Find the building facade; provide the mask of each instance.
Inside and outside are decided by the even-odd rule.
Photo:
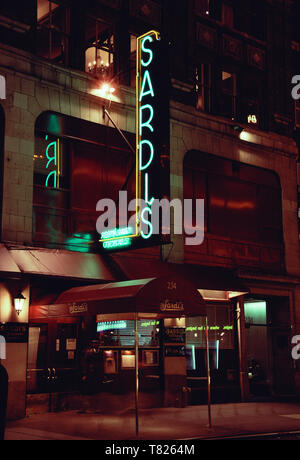
[[[65,291],[87,286],[159,276],[166,268],[189,270],[207,306],[213,401],[228,402],[261,398],[298,397],[300,390],[298,362],[291,358],[291,338],[300,333],[300,262],[298,221],[297,170],[298,148],[294,139],[295,113],[291,94],[293,1],[275,1],[195,0],[191,2],[142,0],[90,1],[73,7],[68,2],[39,0],[26,2],[26,7],[15,9],[12,2],[2,2],[0,9],[0,74],[5,82],[0,101],[1,205],[0,314],[1,330],[7,341],[6,365],[10,378],[8,412],[9,418],[20,418],[35,407],[74,408],[83,393],[90,397],[93,391],[81,391],[82,354],[90,355],[95,347],[107,353],[107,360],[97,362],[102,368],[101,393],[118,394],[121,383],[112,377],[122,371],[126,387],[132,369],[125,353],[131,346],[132,323],[109,329],[112,337],[118,329],[117,341],[107,341],[104,324],[112,321],[99,318],[85,319],[84,299],[77,302],[79,291],[64,297]],[[101,249],[96,232],[96,203],[102,198],[116,199],[125,182],[129,195],[134,197],[135,177],[130,172],[135,162],[132,150],[119,133],[116,125],[134,147],[136,140],[136,37],[154,29],[159,31],[167,44],[170,65],[169,150],[165,153],[169,162],[170,199],[205,199],[205,238],[200,246],[185,246],[185,236],[172,232],[167,244],[107,254]],[[190,405],[205,402],[205,348],[202,320],[190,318],[184,326],[188,363],[176,361],[179,386],[192,389],[188,392]],[[160,323],[144,323],[139,326],[145,328],[145,348],[142,352],[143,375],[156,374],[160,383],[145,381],[145,392],[163,388],[170,390],[167,405],[180,404],[165,376],[168,365],[161,356],[159,337],[152,338]],[[25,297],[24,307],[18,315],[13,303],[20,293]],[[65,297],[75,307],[67,313],[57,313]],[[114,92],[103,92],[103,82],[114,84]],[[71,403],[65,394],[74,394]]]

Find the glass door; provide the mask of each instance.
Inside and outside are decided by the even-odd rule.
[[[250,300],[245,302],[244,306],[245,316],[246,338],[247,359],[248,367],[249,386],[250,394],[253,398],[271,396],[272,388],[272,366],[270,352],[270,345],[269,330],[267,320],[267,302],[264,300]]]
[[[52,396],[54,393],[65,392],[67,393],[76,391],[79,387],[80,378],[79,374],[80,356],[80,345],[79,341],[80,327],[80,319],[76,318],[63,318],[58,321],[31,323],[29,329],[28,357],[27,376],[27,395],[49,394],[48,402],[50,411],[52,406]],[[42,398],[44,402],[48,399]],[[31,400],[34,399],[32,395]]]

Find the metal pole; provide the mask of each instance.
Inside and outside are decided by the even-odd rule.
[[[208,401],[208,425],[210,429],[212,427],[211,412],[211,383],[210,368],[209,349],[208,330],[208,319],[206,315],[205,336],[206,334],[206,354],[207,374],[207,381]]]
[[[104,109],[104,114],[107,116],[113,125],[117,130],[133,154],[136,155],[136,151],[132,146],[125,136],[121,130],[117,125],[112,118],[110,114],[104,106],[103,111]]]
[[[138,438],[139,434],[139,420],[138,403],[139,383],[139,369],[138,348],[138,324],[137,313],[135,313],[135,372],[135,408],[136,428],[136,435]]]

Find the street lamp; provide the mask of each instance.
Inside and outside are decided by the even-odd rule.
[[[15,298],[14,299],[14,303],[15,309],[18,315],[19,316],[23,309],[24,305],[24,303],[26,299],[21,292],[20,290],[19,292]]]

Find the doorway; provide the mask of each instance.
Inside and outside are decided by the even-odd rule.
[[[282,396],[293,396],[294,390],[292,360],[289,346],[290,340],[290,326],[289,299],[284,297],[267,297],[265,298],[246,298],[244,306],[245,316],[245,326],[246,346],[249,386],[249,394],[250,398],[255,400],[276,398]]]
[[[27,404],[28,410],[48,411],[59,410],[59,402],[57,398],[58,394],[66,391],[70,392],[78,390],[80,378],[79,374],[80,348],[80,328],[81,322],[79,318],[62,318],[56,321],[42,321],[30,324],[29,329],[28,355],[27,374]]]

